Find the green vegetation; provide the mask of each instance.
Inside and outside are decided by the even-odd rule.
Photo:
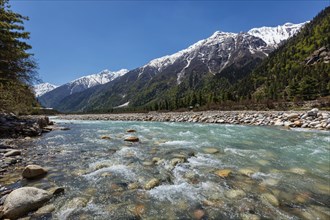
[[[10,10],[10,6],[7,0],[0,0],[0,110],[11,111],[18,113],[29,113],[37,103],[34,94],[29,86],[36,80],[36,64],[32,58],[32,54],[27,52],[32,47],[25,41],[29,39],[29,32],[24,31],[24,21],[29,19],[21,15]]]

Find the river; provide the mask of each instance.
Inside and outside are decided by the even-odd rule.
[[[60,125],[71,129],[66,131],[58,130],[46,134],[32,142],[30,154],[31,162],[46,167],[50,170],[44,179],[33,181],[19,181],[18,186],[34,186],[46,189],[56,185],[65,188],[65,193],[51,201],[56,207],[55,211],[46,218],[53,219],[261,219],[330,219],[330,139],[329,132],[298,130],[289,130],[270,127],[189,123],[151,122],[53,120]],[[130,136],[137,136],[141,141],[132,143],[123,140]],[[137,131],[129,134],[127,129],[133,129]]]

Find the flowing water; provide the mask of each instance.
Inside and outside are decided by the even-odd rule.
[[[53,131],[36,140],[30,154],[39,154],[30,161],[46,167],[51,171],[43,180],[28,182],[22,180],[19,184],[46,188],[56,185],[65,188],[65,193],[50,201],[57,207],[49,218],[61,219],[330,219],[330,137],[329,132],[323,132],[296,130],[288,130],[266,127],[208,124],[106,121],[68,121],[55,119],[58,124],[71,128],[67,131]],[[130,136],[137,136],[141,142],[130,143],[123,140]],[[135,133],[127,133],[127,129],[135,129]],[[106,135],[111,139],[100,139]]]

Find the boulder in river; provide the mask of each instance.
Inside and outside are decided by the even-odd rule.
[[[219,153],[219,150],[215,148],[204,148],[203,151],[208,154],[214,154]]]
[[[139,138],[137,137],[132,136],[125,138],[124,141],[133,142],[138,142],[139,140]]]
[[[128,129],[127,132],[129,133],[136,132],[136,130],[132,129]]]
[[[7,196],[3,206],[2,215],[4,218],[13,219],[17,219],[23,216],[24,216],[30,212],[36,210],[41,207],[45,203],[50,200],[52,196],[51,195],[50,193],[44,190],[33,187],[23,187],[13,191]]]
[[[37,177],[41,177],[41,176],[46,174],[47,172],[47,170],[42,167],[38,165],[29,165],[25,167],[22,173],[22,176],[27,179],[32,179]]]

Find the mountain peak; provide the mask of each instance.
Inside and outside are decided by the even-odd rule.
[[[47,83],[36,84],[38,85],[33,86],[34,91],[36,96],[37,97],[41,96],[46,93],[53,90],[54,89],[58,87],[58,86],[52,84],[45,82]]]
[[[265,26],[257,28],[253,28],[247,32],[249,34],[262,39],[267,45],[271,46],[276,47],[283,41],[291,37],[297,33],[307,22],[297,24],[293,24],[293,23],[288,22],[283,25],[281,25],[274,27],[265,27]]]

